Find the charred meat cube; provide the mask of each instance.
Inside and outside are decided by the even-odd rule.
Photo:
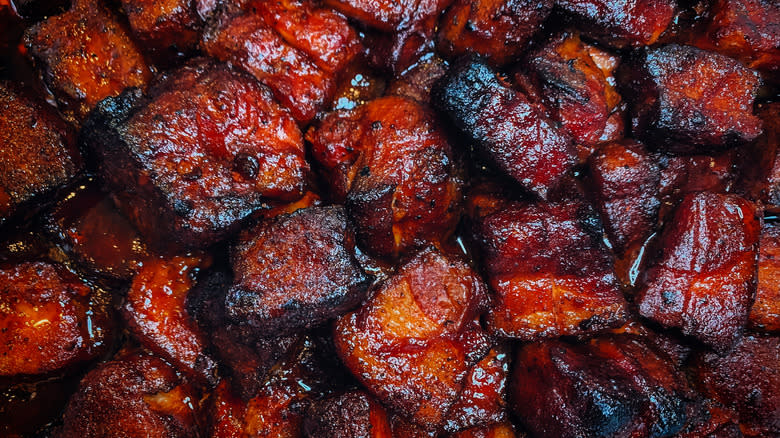
[[[343,16],[330,10],[318,7],[308,0],[258,1],[248,2],[243,11],[235,12],[226,10],[219,14],[204,34],[202,45],[205,51],[212,57],[238,65],[271,88],[276,98],[286,107],[299,122],[307,123],[328,104],[336,90],[337,77],[360,50],[357,34]]]
[[[740,429],[745,437],[766,437],[780,435],[780,338],[772,337],[745,336],[728,355],[722,356],[715,353],[701,353],[693,365],[695,377],[702,390],[728,407],[735,409],[739,415]]]
[[[75,141],[75,134],[46,102],[27,96],[25,91],[18,89],[10,83],[0,81],[0,164],[0,223],[4,222],[17,211],[28,207],[33,202],[40,202],[40,198],[70,183],[83,166]]]
[[[631,96],[632,128],[635,133],[650,144],[655,145],[670,151],[690,153],[710,149],[721,149],[750,142],[762,133],[762,121],[753,114],[753,104],[761,81],[757,73],[726,56],[692,47],[672,44],[658,48],[644,50],[626,70],[624,85]]]
[[[512,61],[525,49],[526,44],[539,29],[552,10],[554,0],[479,0],[475,1],[457,0],[447,11],[443,17],[438,36],[438,49],[448,57],[454,57],[470,54],[477,54],[483,56],[493,64],[502,65]]]
[[[686,196],[666,225],[660,238],[660,249],[655,260],[646,271],[636,300],[640,314],[666,327],[680,328],[684,334],[693,336],[715,349],[726,351],[738,340],[747,321],[756,280],[756,269],[760,224],[755,205],[737,196],[702,192]]]
[[[393,436],[384,407],[375,400],[368,394],[362,391],[351,391],[313,402],[307,410],[303,425],[303,431],[305,436],[313,438],[389,438]]]
[[[91,287],[61,266],[45,262],[27,262],[4,268],[0,270],[0,349],[0,377],[9,377],[50,373],[56,371],[69,371],[105,353],[111,346],[113,330],[112,314],[110,308],[110,296]]]
[[[518,202],[507,203],[503,208],[482,210],[474,220],[474,240],[480,253],[487,280],[494,293],[493,307],[488,315],[488,326],[498,334],[525,340],[591,333],[621,324],[626,316],[626,304],[614,272],[612,256],[602,241],[602,230],[597,214],[590,206],[580,201],[561,201],[563,202],[530,204]]]
[[[302,136],[293,118],[274,102],[268,90],[248,76],[231,71],[227,66],[195,62],[177,71],[151,88],[149,97],[143,99],[137,89],[130,89],[118,97],[104,100],[86,123],[83,134],[85,143],[101,158],[100,173],[124,213],[150,242],[173,242],[188,247],[206,246],[235,231],[241,221],[256,211],[267,207],[266,201],[293,201],[303,196],[308,165],[305,160]]]
[[[336,202],[346,201],[347,212],[355,224],[358,243],[372,253],[384,257],[395,258],[405,252],[443,241],[451,235],[459,219],[458,209],[461,200],[462,170],[455,160],[452,149],[433,112],[420,104],[405,98],[391,96],[378,99],[350,111],[337,111],[326,116],[320,126],[307,132],[307,138],[312,144],[313,155],[320,165]]]
[[[569,137],[557,129],[551,120],[546,117],[543,109],[533,104],[526,95],[511,88],[484,62],[467,58],[456,62],[434,91],[434,103],[450,117],[456,125],[475,141],[479,151],[501,171],[514,179],[526,189],[543,198],[547,197],[569,171],[576,161],[575,151]]]
[[[233,250],[232,258],[235,280],[226,297],[225,305],[227,317],[237,323],[247,323],[268,337],[293,333],[317,326],[352,309],[364,299],[368,280],[354,256],[354,237],[343,207],[315,207],[301,210],[264,223],[244,233],[245,237]]]
[[[750,311],[749,320],[752,327],[756,329],[768,331],[780,331],[780,227],[773,223],[766,223],[762,228],[759,243],[759,250],[757,284],[755,299]]]
[[[64,414],[63,425],[59,436],[66,438],[91,438],[115,436],[119,433],[129,437],[155,436],[164,437],[189,437],[198,436],[196,407],[199,400],[191,386],[181,380],[173,369],[159,358],[141,353],[123,352],[112,361],[102,364],[88,373],[82,380],[76,393],[70,400]]]
[[[151,78],[151,72],[138,48],[115,14],[106,7],[101,0],[74,0],[71,10],[63,14],[54,16],[29,28],[25,33],[24,42],[30,56],[41,71],[48,86],[56,97],[69,121],[81,122],[96,104],[104,98],[118,95],[125,87],[144,87]]]
[[[749,199],[763,204],[768,210],[780,212],[780,148],[780,102],[759,104],[757,114],[762,119],[764,127],[764,132],[752,146],[744,149],[743,159],[740,163],[740,172],[738,184],[738,192],[743,194]]]
[[[203,25],[202,19],[198,14],[196,2],[185,0],[122,0],[122,7],[126,14],[133,35],[143,49],[147,50],[161,58],[189,52],[196,48]]]
[[[486,296],[485,286],[473,270],[464,263],[444,256],[435,250],[428,249],[417,255],[405,264],[379,288],[362,308],[339,319],[334,329],[334,341],[338,353],[347,367],[367,389],[386,405],[423,427],[434,428],[441,425],[462,390],[470,368],[486,353],[487,340],[475,318],[484,307]]]
[[[387,95],[399,96],[408,98],[423,104],[430,104],[431,96],[431,91],[438,80],[445,75],[448,65],[445,60],[436,55],[428,57],[421,57],[415,64],[398,75],[387,85]]]
[[[555,5],[571,18],[571,23],[581,29],[584,35],[598,40],[613,47],[622,48],[630,46],[635,47],[654,44],[671,24],[677,9],[677,2],[673,0],[556,0]]]

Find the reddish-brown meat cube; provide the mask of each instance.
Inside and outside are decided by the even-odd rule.
[[[487,342],[475,318],[483,308],[486,297],[485,287],[477,275],[464,263],[450,259],[433,250],[426,250],[413,258],[383,284],[362,308],[339,319],[334,330],[334,341],[339,355],[345,364],[361,383],[382,402],[422,426],[435,427],[441,424],[460,393],[471,366],[486,353]]]
[[[705,191],[723,193],[729,192],[737,179],[736,168],[737,163],[735,150],[711,155],[693,155],[679,156],[663,154],[656,154],[655,159],[660,169],[660,193],[662,198],[663,210],[669,205],[676,206],[686,194]],[[661,217],[666,216],[662,210]]]
[[[737,196],[701,192],[686,196],[666,225],[660,238],[660,251],[654,262],[644,273],[643,282],[636,299],[640,313],[666,327],[680,328],[684,334],[693,336],[712,347],[727,352],[739,338],[746,323],[755,288],[760,224],[755,205]]]
[[[111,298],[107,294],[92,288],[61,266],[43,262],[27,262],[4,268],[0,272],[0,282],[2,289],[0,296],[0,377],[9,377],[50,373],[56,371],[68,371],[105,353],[111,346],[113,326],[110,304]]]
[[[198,13],[195,1],[185,0],[122,0],[122,7],[127,16],[133,35],[143,49],[148,50],[162,58],[192,51],[196,47],[204,23]]]
[[[148,98],[142,98],[136,90],[128,90],[120,96],[103,101],[85,124],[83,132],[86,143],[101,159],[100,173],[118,201],[121,210],[152,243],[172,241],[188,247],[202,247],[219,240],[236,229],[245,218],[266,207],[269,200],[292,201],[303,196],[308,165],[304,158],[303,138],[295,122],[286,111],[277,105],[267,89],[249,77],[232,71],[227,66],[196,62],[182,68],[152,87]]]
[[[115,14],[110,11],[100,0],[76,0],[69,11],[61,15],[53,16],[44,21],[34,25],[26,31],[24,42],[30,56],[42,72],[48,86],[57,98],[63,111],[70,121],[80,122],[97,103],[106,97],[118,95],[125,87],[143,87],[151,78],[151,72],[138,48]]]
[[[575,151],[568,136],[558,130],[550,119],[546,117],[543,109],[536,106],[523,94],[510,88],[488,65],[480,61],[465,59],[453,65],[434,93],[434,100],[438,107],[448,115],[456,125],[475,141],[481,153],[501,171],[514,179],[525,188],[543,198],[547,198],[570,170],[576,160]]]
[[[762,228],[759,243],[759,250],[757,284],[755,299],[749,315],[749,320],[752,327],[756,329],[768,331],[780,331],[780,228],[774,223],[766,223]]]
[[[410,68],[405,70],[394,78],[387,86],[386,95],[391,95],[405,97],[424,104],[430,104],[431,96],[431,91],[438,80],[445,75],[448,65],[445,60],[436,55],[422,58]]]
[[[308,408],[303,425],[304,436],[313,438],[393,438],[385,408],[368,394],[362,391],[351,391],[314,402]]]
[[[692,47],[673,44],[643,51],[626,70],[626,77],[623,82],[627,96],[631,96],[632,126],[634,133],[649,143],[674,152],[695,152],[710,149],[721,149],[750,142],[762,133],[762,121],[753,114],[753,104],[761,82],[757,73],[738,62],[726,56]]]

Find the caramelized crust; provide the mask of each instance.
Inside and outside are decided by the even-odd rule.
[[[686,196],[665,227],[659,241],[661,248],[654,262],[644,274],[643,283],[636,300],[641,314],[667,327],[680,328],[684,334],[693,336],[708,345],[721,351],[728,351],[739,338],[746,323],[755,288],[760,224],[755,205],[737,196],[701,192]]]
[[[780,331],[780,227],[773,223],[766,223],[762,228],[759,243],[759,250],[757,284],[755,300],[750,310],[749,319],[751,326],[756,329],[766,331]]]
[[[744,148],[744,160],[739,162],[741,174],[738,186],[739,192],[754,201],[762,203],[768,210],[780,212],[780,148],[780,102],[773,102],[758,105],[757,115],[762,119],[764,127],[764,134],[760,136],[752,147]]]
[[[151,72],[139,50],[116,16],[99,0],[74,0],[73,7],[66,13],[51,17],[29,28],[25,33],[24,42],[30,56],[42,72],[48,86],[56,97],[69,121],[78,123],[84,119],[92,108],[104,98],[118,95],[125,87],[144,87],[151,78]]]
[[[393,438],[385,409],[369,395],[362,391],[351,391],[314,402],[308,408],[303,425],[304,436],[312,438]]]
[[[196,47],[203,26],[203,22],[196,9],[195,1],[189,0],[122,0],[122,7],[127,16],[133,35],[143,49],[150,51],[160,57],[175,55],[192,51]]]
[[[428,57],[422,57],[413,65],[395,77],[387,86],[387,90],[386,95],[391,95],[405,97],[423,104],[431,104],[431,91],[438,80],[446,74],[448,67],[448,63],[443,59],[436,55]]]

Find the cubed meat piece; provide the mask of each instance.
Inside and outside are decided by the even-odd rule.
[[[598,40],[607,45],[618,48],[635,47],[650,45],[657,41],[671,24],[677,9],[677,2],[673,0],[556,0],[555,5],[569,17],[572,24],[582,31],[584,35]]]
[[[441,79],[446,73],[448,65],[445,60],[436,55],[432,55],[429,57],[422,57],[412,66],[404,71],[393,79],[387,86],[387,95],[391,95],[405,97],[416,101],[423,104],[430,104],[431,96],[431,91],[437,81]]]
[[[393,438],[385,408],[368,394],[362,391],[351,391],[313,402],[309,407],[306,413],[303,425],[304,436],[312,438]]]
[[[655,159],[660,169],[660,192],[663,204],[675,206],[688,194],[705,191],[721,193],[729,192],[737,179],[737,167],[738,163],[736,151],[733,150],[710,155],[693,155],[679,156],[663,154],[656,154]],[[662,210],[661,218],[666,216]]]
[[[695,377],[702,391],[729,407],[738,411],[741,433],[747,437],[767,437],[780,435],[780,337],[745,336],[728,355],[722,356],[715,353],[702,353],[697,359],[693,367]]]
[[[489,426],[472,428],[451,435],[450,438],[526,438],[525,434],[516,431],[512,423],[505,421],[505,422],[494,424]]]
[[[613,257],[603,243],[601,224],[595,211],[582,201],[573,200],[553,203],[509,203],[503,208],[492,212],[488,209],[480,209],[481,215],[474,218],[473,237],[479,251],[488,283],[494,291],[493,306],[488,316],[488,326],[499,335],[527,340],[565,335],[588,334],[619,325],[625,320],[627,309],[613,266]]]
[[[170,363],[180,371],[202,383],[216,383],[216,363],[206,352],[206,338],[197,325],[187,312],[186,303],[187,296],[194,283],[194,277],[204,261],[196,257],[172,257],[168,259],[161,258],[146,260],[133,279],[122,307],[122,312],[131,334],[139,340],[141,344]]]
[[[220,60],[232,62],[250,73],[260,81],[270,87],[276,97],[300,123],[308,123],[316,114],[327,106],[335,93],[338,76],[361,50],[356,32],[339,13],[319,7],[309,0],[288,0],[271,2],[258,0],[248,2],[243,11],[235,12],[226,10],[219,14],[204,34],[202,46],[206,53]]]
[[[749,320],[752,327],[759,330],[772,331],[780,331],[780,226],[774,223],[765,223],[762,228],[759,243],[759,250],[757,284],[755,299],[749,315]]]
[[[27,262],[4,268],[0,272],[0,282],[3,286],[0,298],[0,377],[13,377],[51,373],[57,371],[71,371],[77,367],[104,354],[111,346],[113,334],[113,316],[110,309],[111,299],[109,295],[91,287],[61,266],[43,262]]]
[[[631,97],[632,127],[634,133],[652,145],[673,152],[691,153],[721,149],[744,144],[756,139],[762,132],[762,121],[753,114],[754,100],[761,82],[757,72],[726,56],[692,47],[673,44],[667,46],[643,50],[627,69],[623,83],[626,95]]]
[[[225,305],[227,317],[236,323],[247,323],[268,337],[291,334],[320,325],[351,310],[365,298],[368,279],[355,258],[354,235],[343,207],[331,206],[304,209],[261,224],[243,234],[243,238],[234,249],[231,257],[235,279],[226,296]]]
[[[127,16],[132,33],[141,47],[159,58],[176,57],[192,51],[196,48],[203,26],[203,20],[198,14],[195,1],[183,0],[122,0],[122,7]]]
[[[484,307],[486,299],[486,288],[474,271],[463,262],[445,257],[437,251],[429,249],[417,255],[405,264],[377,290],[362,308],[339,319],[334,329],[334,341],[338,353],[347,367],[367,389],[386,405],[423,427],[434,428],[442,424],[463,388],[470,368],[487,353],[488,342],[478,323],[475,319]]]
[[[539,29],[552,10],[554,0],[457,0],[447,11],[442,19],[438,36],[438,49],[449,58],[470,54],[482,55],[494,65],[503,65],[515,60],[525,48],[528,41]]]
[[[495,167],[515,180],[528,190],[543,198],[547,198],[569,172],[576,161],[576,154],[570,138],[558,129],[551,120],[546,117],[543,109],[533,104],[526,95],[511,88],[484,62],[466,58],[455,63],[434,92],[434,101],[439,108],[446,113],[461,130],[475,141],[478,149]]]
[[[31,58],[41,71],[49,88],[55,95],[69,121],[79,123],[104,98],[117,95],[127,87],[144,87],[151,78],[151,71],[140,51],[116,15],[107,8],[101,0],[75,0],[69,12],[54,16],[34,25],[27,30],[23,41]]]
[[[26,92],[18,89],[8,82],[0,82],[0,164],[0,223],[4,222],[18,211],[33,209],[47,195],[71,182],[83,167],[80,155],[76,147],[75,134],[46,102],[27,96]]]
[[[524,426],[535,436],[576,437],[605,436],[670,437],[681,431],[687,422],[697,423],[699,418],[688,418],[689,405],[696,403],[697,396],[689,386],[682,371],[675,367],[667,357],[656,351],[640,337],[623,335],[592,339],[588,342],[575,344],[554,340],[524,345],[518,352],[510,386],[513,409]]]
[[[302,136],[293,118],[274,101],[269,91],[250,77],[234,72],[224,65],[215,65],[200,61],[187,65],[153,86],[147,98],[143,98],[137,89],[128,90],[118,97],[104,100],[86,123],[82,134],[85,142],[100,158],[100,173],[122,211],[151,243],[172,242],[188,247],[202,247],[218,241],[238,228],[242,220],[267,207],[268,201],[293,201],[303,196],[308,165],[305,160]]]
[[[88,373],[82,380],[76,393],[70,400],[64,414],[62,429],[59,436],[63,438],[92,438],[117,436],[118,432],[127,437],[169,437],[173,438],[198,436],[196,407],[199,399],[192,388],[178,377],[174,369],[158,358],[141,353],[123,352],[112,361],[102,364]]]
[[[378,99],[350,111],[337,111],[326,116],[319,127],[310,129],[306,137],[312,144],[313,155],[320,165],[336,202],[346,201],[347,212],[355,224],[358,243],[372,253],[382,257],[393,258],[431,243],[439,243],[450,236],[458,222],[463,170],[453,155],[453,151],[433,112],[420,104],[408,99],[390,96]]]
[[[595,205],[599,212],[608,238],[617,254],[622,255],[627,251],[644,242],[652,233],[658,221],[658,214],[661,202],[659,193],[661,174],[658,165],[642,144],[628,140],[623,142],[608,144],[600,148],[588,161],[589,175],[589,185]]]
[[[760,224],[756,207],[751,203],[737,196],[703,192],[687,195],[666,225],[660,238],[658,255],[645,272],[636,300],[640,314],[666,327],[674,327],[720,351],[728,351],[740,337],[747,320],[754,293]]]
[[[738,192],[744,194],[748,199],[762,203],[765,207],[773,212],[780,212],[780,148],[780,102],[758,104],[757,115],[763,120],[764,133],[751,147],[744,149],[743,160],[739,162],[741,175],[739,175]]]
[[[613,122],[622,120],[621,97],[616,90],[616,83],[613,74],[617,66],[617,59],[608,53],[583,43],[577,34],[563,33],[529,55],[531,71],[537,74],[542,84],[542,94],[553,118],[560,122],[565,130],[569,132],[576,142],[588,146],[593,146],[603,141],[620,136],[622,129],[614,129]]]

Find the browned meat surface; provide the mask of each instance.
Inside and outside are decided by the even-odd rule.
[[[116,98],[104,100],[86,123],[83,133],[86,143],[101,159],[100,173],[109,189],[113,191],[122,211],[152,243],[171,241],[189,247],[207,246],[236,230],[242,221],[256,211],[267,207],[267,200],[292,201],[303,196],[308,165],[304,158],[303,139],[293,118],[274,101],[267,89],[245,75],[234,72],[226,66],[195,61],[154,85],[146,99],[132,88]]]
[[[730,191],[737,178],[736,168],[737,158],[734,150],[710,155],[692,155],[680,156],[659,154],[655,157],[660,169],[660,192],[663,202],[661,217],[665,217],[669,205],[676,206],[687,194],[705,191],[723,193]]]
[[[4,222],[18,211],[25,211],[28,215],[45,196],[68,184],[82,168],[82,162],[75,143],[75,133],[45,101],[30,96],[10,82],[0,82],[0,154],[0,223]]]
[[[264,223],[244,233],[244,237],[233,250],[232,259],[235,279],[225,298],[226,316],[235,322],[248,324],[268,337],[293,333],[320,325],[347,312],[361,303],[365,296],[368,280],[354,256],[354,237],[343,207],[330,207],[308,208]]]
[[[69,121],[80,122],[99,101],[110,96],[116,96],[126,87],[144,87],[151,78],[151,72],[142,55],[118,17],[105,6],[101,0],[74,0],[73,5],[69,11],[49,18],[29,28],[25,33],[24,42],[30,56],[42,73],[47,84],[56,97]]]
[[[509,422],[505,422],[483,427],[478,427],[459,432],[451,435],[451,438],[524,438],[527,436],[522,433],[516,432],[515,427]]]
[[[759,250],[757,283],[755,299],[750,311],[749,320],[752,327],[758,330],[769,331],[780,331],[780,228],[774,223],[765,223],[762,228],[759,243]]]
[[[744,193],[751,200],[762,203],[765,207],[775,212],[780,212],[780,150],[778,146],[780,142],[780,102],[758,104],[757,115],[762,119],[764,127],[764,134],[755,143],[752,147],[746,148],[743,161],[739,162],[741,174],[738,186],[740,193]]]
[[[312,403],[306,413],[303,425],[304,436],[312,438],[393,438],[385,409],[368,394],[362,391],[351,391],[317,401]]]
[[[122,0],[122,7],[126,15],[133,35],[141,48],[151,52],[161,59],[187,53],[196,48],[204,22],[198,14],[195,1],[181,0]]]
[[[349,216],[354,221],[358,243],[376,255],[393,258],[431,243],[438,243],[449,237],[458,221],[462,181],[462,171],[453,154],[452,149],[432,112],[424,106],[411,100],[398,97],[384,97],[350,111],[337,111],[326,116],[318,127],[309,131],[306,138],[312,143],[313,153],[331,190],[335,202],[345,201]]]
[[[528,190],[543,198],[547,198],[570,170],[576,160],[575,151],[568,136],[556,128],[552,121],[547,118],[543,109],[533,104],[526,95],[511,88],[488,66],[480,61],[464,59],[454,64],[434,93],[434,100],[440,110],[447,114],[459,128],[475,141],[479,150],[495,167],[515,180]]]
[[[0,377],[15,377],[73,370],[107,352],[111,346],[114,324],[110,306],[110,297],[98,290],[92,288],[61,266],[43,262],[26,262],[0,269]]]
[[[671,151],[691,153],[724,148],[752,141],[762,133],[762,121],[753,114],[753,105],[760,83],[759,74],[726,56],[692,47],[672,44],[657,48],[648,49],[637,56],[623,81],[626,95],[631,97],[632,127],[636,135],[655,145]]]
[[[334,329],[334,341],[339,355],[349,369],[362,384],[382,402],[421,426],[435,427],[441,424],[462,390],[470,368],[486,353],[487,341],[475,318],[483,310],[486,297],[485,286],[472,270],[462,262],[450,259],[433,250],[425,250],[405,264],[377,290],[362,308],[339,319]]]
[[[739,338],[746,323],[755,288],[760,224],[755,205],[737,196],[703,192],[686,196],[664,228],[659,242],[660,248],[654,261],[646,271],[636,300],[641,314],[666,327],[674,327],[721,351],[728,351]]]
[[[387,86],[386,94],[404,97],[411,99],[424,104],[430,104],[431,96],[430,94],[435,84],[447,71],[448,63],[443,59],[435,55],[428,57],[423,57],[416,63],[394,78]]]

